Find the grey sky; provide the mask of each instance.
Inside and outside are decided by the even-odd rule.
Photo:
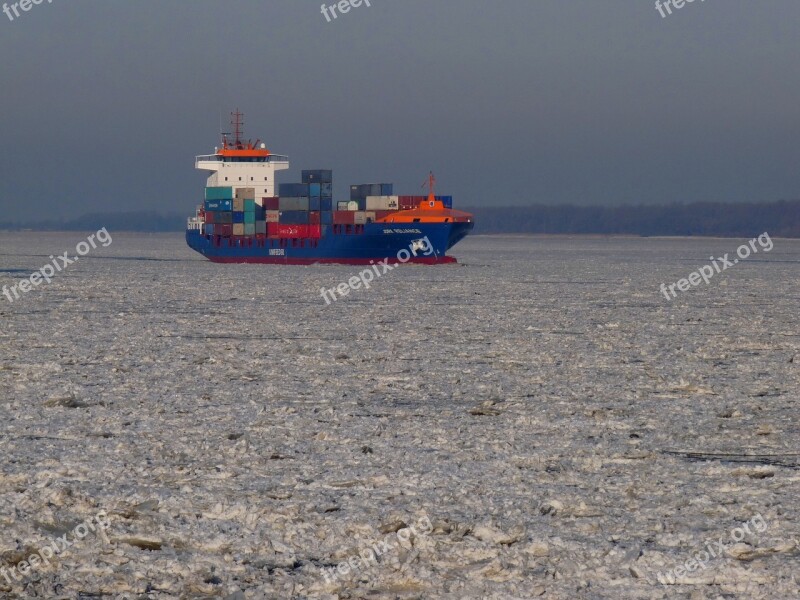
[[[709,0],[690,4],[663,20],[650,0],[375,0],[328,24],[320,12],[321,0],[56,0],[36,6],[12,22],[0,12],[0,121],[1,127],[0,220],[58,218],[87,212],[150,209],[189,214],[202,196],[203,175],[193,169],[193,155],[214,151],[220,116],[239,106],[246,114],[246,134],[262,138],[273,152],[291,155],[292,167],[280,180],[296,181],[302,168],[333,167],[338,197],[353,183],[389,180],[403,193],[417,193],[429,169],[436,171],[442,193],[453,193],[459,206],[541,203],[626,203],[712,200],[761,201],[800,197],[800,1]]]

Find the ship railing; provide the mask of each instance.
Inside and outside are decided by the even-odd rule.
[[[265,157],[227,157],[214,154],[215,155],[204,155],[196,156],[195,163],[196,168],[202,162],[223,162],[246,163],[271,162],[279,163],[280,162],[289,162],[289,156],[273,154]]]

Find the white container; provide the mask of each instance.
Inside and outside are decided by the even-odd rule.
[[[366,196],[366,209],[370,211],[383,210],[399,210],[399,196]]]

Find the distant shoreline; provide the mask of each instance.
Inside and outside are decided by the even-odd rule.
[[[701,203],[662,205],[610,206],[545,205],[461,208],[474,214],[476,225],[473,235],[504,235],[670,237],[747,237],[767,232],[776,238],[800,238],[800,200],[785,200],[767,203]],[[141,233],[183,233],[187,215],[174,213],[163,214],[152,211],[124,213],[100,213],[84,215],[68,221],[16,222],[0,222],[0,231],[95,231],[103,227],[111,231]]]

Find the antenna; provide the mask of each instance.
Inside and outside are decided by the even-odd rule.
[[[243,127],[244,123],[243,120],[244,114],[240,112],[238,107],[235,112],[231,113],[232,118],[234,119],[230,122],[234,129],[235,141],[235,145],[239,148],[242,144],[241,140],[243,132]]]
[[[423,183],[422,188],[429,188],[429,200],[433,200],[435,195],[435,191],[436,179],[432,171],[431,171],[425,183]]]

